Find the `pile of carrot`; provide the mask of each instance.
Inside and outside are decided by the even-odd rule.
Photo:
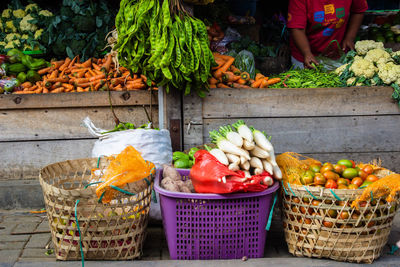
[[[51,66],[42,69],[37,72],[42,76],[42,80],[35,83],[26,82],[21,85],[22,90],[13,92],[16,94],[31,94],[50,93],[73,92],[103,91],[108,89],[114,91],[139,90],[148,89],[147,79],[144,75],[136,74],[131,75],[128,69],[121,67],[117,70],[112,60],[111,54],[102,59],[91,58],[84,62],[80,62],[78,55],[72,59],[68,58],[58,61],[52,61]]]
[[[265,88],[281,81],[281,78],[272,78],[270,79],[259,73],[258,73],[253,81],[250,76],[247,72],[243,72],[237,68],[233,65],[235,58],[230,56],[224,55],[214,52],[213,55],[217,66],[212,68],[212,76],[209,80],[209,87],[212,88]]]

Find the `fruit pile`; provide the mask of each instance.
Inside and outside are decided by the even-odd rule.
[[[304,185],[309,185],[334,189],[354,189],[363,188],[380,179],[374,173],[373,175],[374,169],[371,165],[365,164],[356,165],[354,161],[346,159],[341,159],[335,164],[328,162],[324,163],[322,166],[317,164],[310,165],[308,169],[304,171],[301,177],[301,183]]]

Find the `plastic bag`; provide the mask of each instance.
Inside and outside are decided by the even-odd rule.
[[[222,53],[226,53],[228,50],[227,46],[231,43],[236,41],[240,39],[241,36],[236,30],[229,27],[228,27],[225,32],[224,38],[221,41],[217,42],[211,42],[211,50],[217,52]]]
[[[114,197],[117,192],[115,189],[111,188],[111,185],[121,188],[123,188],[126,184],[135,182],[143,179],[155,173],[155,167],[153,163],[145,161],[137,150],[135,150],[132,146],[128,146],[119,154],[111,161],[104,174],[102,178],[104,182],[98,185],[96,191],[96,195],[100,198],[103,194],[102,201],[104,203],[109,203]]]
[[[235,67],[236,67],[242,71],[245,72],[249,73],[251,78],[254,79],[255,77],[255,62],[254,57],[252,53],[246,50],[243,50],[239,52],[235,59],[235,64],[234,62]]]
[[[256,175],[246,179],[244,172],[240,171],[235,172],[228,169],[228,167],[219,162],[215,157],[205,150],[201,150],[195,153],[195,163],[190,172],[190,177],[196,192],[199,193],[210,193],[223,194],[237,192],[257,192],[262,191],[268,188],[268,185],[262,183],[266,177],[271,177],[269,173],[265,172],[260,175]]]
[[[324,71],[328,71],[328,72],[336,70],[338,68],[343,65],[340,59],[338,60],[333,59],[323,56],[321,56],[316,57],[316,58],[319,63],[320,64],[324,66],[322,67],[326,70]]]

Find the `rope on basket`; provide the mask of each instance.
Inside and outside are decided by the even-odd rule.
[[[330,190],[332,194],[338,201],[342,201],[340,197],[338,195],[337,196],[335,192],[334,194],[334,192],[331,188]]]
[[[288,182],[288,186],[290,190],[295,197],[297,197],[295,193],[293,191],[289,183]]]
[[[285,195],[288,195],[288,193],[285,187],[283,182],[281,183],[282,185],[283,190],[284,188]]]
[[[266,226],[266,230],[269,231],[271,226],[272,220],[273,211],[277,200],[277,195],[278,195],[275,191],[274,196],[274,200],[269,214],[268,221]]]
[[[306,186],[303,186],[306,191],[311,195],[313,199],[318,200],[307,188]]]
[[[80,251],[81,255],[82,267],[84,267],[84,254],[82,244],[81,233],[78,219],[77,212],[77,207],[80,201],[79,198],[76,202],[75,207],[75,216],[76,226],[78,230],[79,235],[79,239]]]

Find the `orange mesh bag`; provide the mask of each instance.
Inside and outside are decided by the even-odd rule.
[[[128,146],[119,154],[113,159],[112,159],[103,176],[103,183],[99,184],[96,190],[96,195],[101,198],[103,203],[109,203],[115,196],[118,192],[115,187],[122,189],[128,184],[144,179],[149,176],[155,172],[155,167],[153,163],[145,161],[142,157],[138,151],[131,146]]]
[[[311,164],[320,164],[319,161],[291,152],[287,152],[277,157],[277,162],[283,173],[282,192],[283,196],[282,207],[284,232],[289,251],[293,255],[301,257],[329,258],[340,261],[371,263],[380,256],[389,236],[394,217],[398,208],[398,193],[400,189],[400,175],[394,174],[381,166],[380,162],[373,162],[369,164],[373,167],[373,174],[381,178],[364,189],[332,189],[301,184],[301,177]],[[366,164],[360,163],[356,165],[362,167]]]

